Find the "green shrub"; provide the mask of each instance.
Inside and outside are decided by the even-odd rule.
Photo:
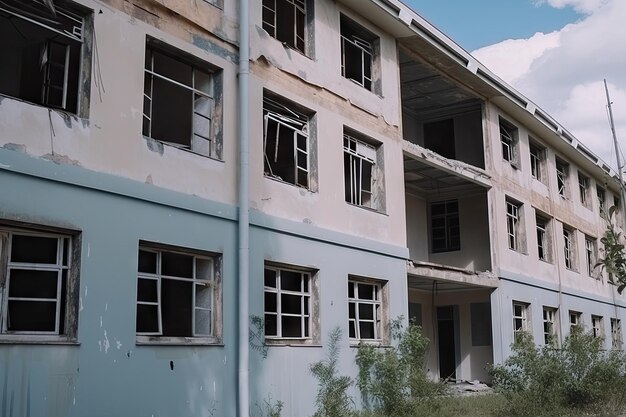
[[[399,416],[410,415],[419,401],[442,391],[442,385],[428,380],[424,367],[429,340],[421,333],[421,327],[412,323],[405,329],[400,318],[392,322],[390,326],[391,337],[395,345],[390,347],[379,347],[361,343],[356,359],[359,370],[357,382],[357,386],[361,392],[364,406],[368,409],[378,409],[388,415]]]
[[[317,405],[317,410],[313,417],[350,417],[354,415],[353,406],[353,401],[347,392],[353,382],[350,377],[338,375],[337,364],[339,353],[339,345],[342,335],[341,329],[337,327],[329,334],[329,351],[326,359],[313,363],[310,367],[310,371],[318,381],[318,391],[316,399]]]
[[[594,410],[594,415],[611,412],[622,408],[625,389],[624,356],[620,351],[602,351],[602,340],[584,332],[579,328],[575,328],[559,350],[551,345],[536,347],[530,335],[524,334],[513,344],[513,354],[500,366],[495,366],[490,370],[494,387],[503,394],[507,401],[503,414],[509,416],[557,416],[572,415],[581,410]]]

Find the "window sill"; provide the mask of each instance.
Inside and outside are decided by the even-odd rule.
[[[323,348],[323,345],[315,343],[311,343],[301,342],[303,343],[278,340],[274,341],[267,341],[266,339],[264,346],[268,348],[275,347],[287,347],[308,348],[306,347],[313,348]]]
[[[0,335],[0,345],[6,345],[10,344],[19,345],[57,345],[76,346],[80,346],[80,342],[74,339],[70,339],[60,336],[55,336],[23,335],[10,334],[10,335],[4,334],[6,335]]]
[[[216,157],[193,151],[193,150],[189,149],[184,146],[168,142],[142,135],[146,142],[154,142],[161,145],[176,149],[205,158],[221,163],[225,163],[225,161]]]
[[[81,117],[76,113],[58,107],[48,106],[34,102],[10,95],[0,93],[0,98],[8,98],[20,102],[30,105],[49,110],[65,114],[69,116],[74,118],[78,118],[82,120],[88,120]]]
[[[367,211],[379,214],[384,216],[388,216],[385,212],[369,207],[352,203],[348,202],[345,203],[348,204],[348,205],[354,207],[366,210]]]
[[[351,339],[350,342],[350,347],[353,348],[370,347],[383,348],[391,348],[392,346],[388,344],[382,343],[384,342],[379,340],[375,340],[361,339],[362,340]]]
[[[264,173],[264,178],[289,186],[294,187],[299,190],[302,190],[309,193],[313,194],[316,193],[309,188],[296,184],[285,181],[278,177],[267,175],[267,173]]]
[[[221,340],[216,338],[198,337],[173,337],[151,336],[136,336],[136,345],[140,346],[144,345],[149,346],[218,346],[224,346]]]

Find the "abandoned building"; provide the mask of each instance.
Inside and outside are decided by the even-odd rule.
[[[308,366],[325,356],[329,332],[338,326],[343,332],[339,371],[356,376],[354,357],[359,343],[390,344],[388,322],[400,317],[415,319],[431,342],[427,367],[432,379],[489,381],[485,365],[504,361],[518,332],[529,331],[538,344],[565,338],[573,325],[582,325],[604,339],[605,347],[623,348],[621,320],[626,317],[624,300],[596,266],[609,205],[623,210],[616,173],[532,101],[506,84],[400,0],[0,0],[0,416],[239,416],[258,415],[266,398],[285,402],[283,416],[300,417],[313,414],[316,382]]]

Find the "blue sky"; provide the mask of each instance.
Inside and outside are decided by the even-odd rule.
[[[404,2],[462,46],[466,50],[470,51],[511,38],[528,38],[537,32],[550,32],[560,29],[569,23],[576,22],[584,17],[569,7],[557,9],[545,4],[536,6],[532,0],[404,0]]]

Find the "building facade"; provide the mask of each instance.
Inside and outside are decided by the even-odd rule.
[[[249,3],[249,75],[240,70],[239,3],[220,0],[63,0],[0,3],[0,191],[0,414],[8,416],[84,416],[137,415],[224,416],[249,415],[236,400],[245,394],[252,415],[263,415],[264,401],[281,400],[287,417],[313,414],[316,382],[308,367],[325,356],[329,332],[338,327],[343,333],[339,370],[354,377],[358,343],[390,344],[389,323],[396,319],[417,321],[431,342],[427,367],[432,379],[489,381],[485,365],[504,360],[518,331],[531,331],[538,343],[563,339],[577,323],[605,338],[606,347],[622,348],[621,323],[625,303],[595,266],[609,205],[620,205],[616,174],[529,99],[512,89],[421,17],[397,0],[254,0]],[[238,198],[242,160],[248,167],[249,291],[245,300],[239,299],[241,245],[238,236],[241,203]],[[239,89],[246,88],[248,158],[241,160]],[[249,351],[247,393],[238,384],[242,345]],[[239,337],[241,303],[246,303],[250,340]],[[245,75],[250,82],[244,87],[237,81]]]

